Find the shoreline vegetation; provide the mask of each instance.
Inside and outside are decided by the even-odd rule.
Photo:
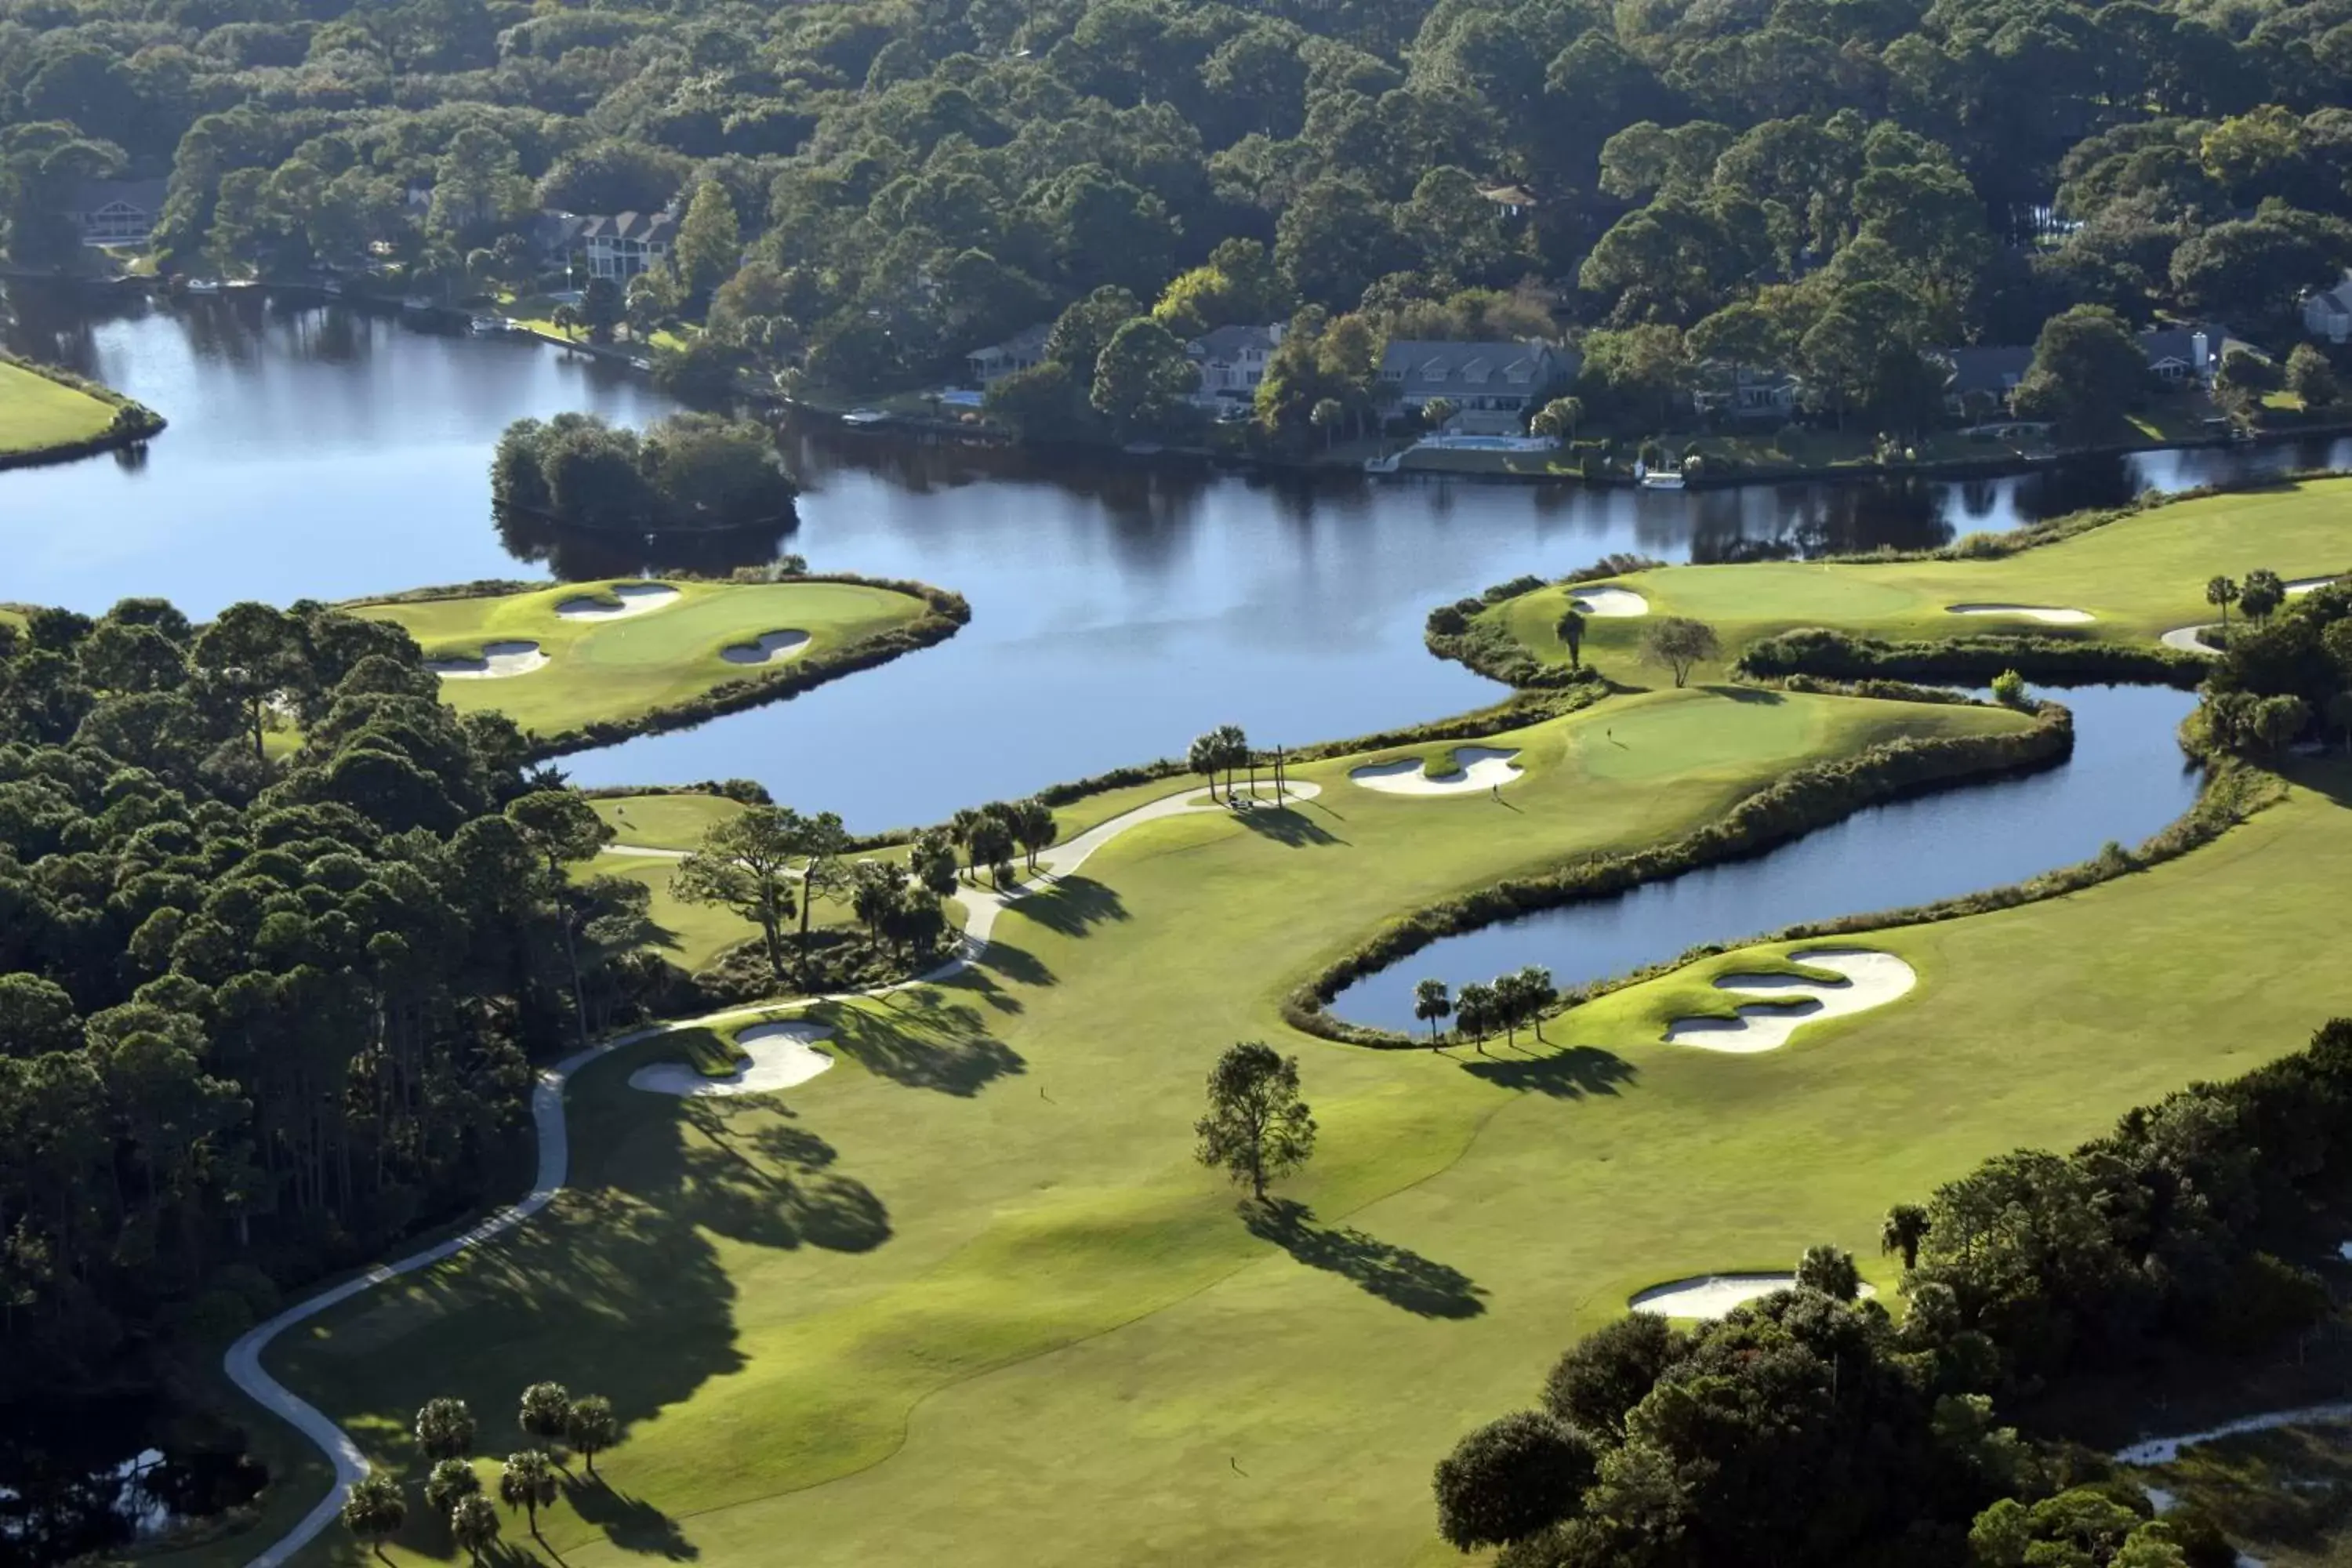
[[[143,443],[166,428],[167,421],[160,415],[115,390],[66,370],[0,351],[0,470],[62,463]]]

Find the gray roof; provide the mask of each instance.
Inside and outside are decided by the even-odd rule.
[[[581,239],[608,238],[643,243],[667,241],[677,227],[677,217],[666,211],[646,214],[625,212],[615,215],[587,215],[578,233]]]
[[[1988,345],[1946,349],[1943,355],[1954,368],[1947,391],[1958,397],[1977,391],[2001,397],[2017,385],[2030,368],[2034,353],[2033,347],[2014,345]]]
[[[150,214],[159,213],[167,195],[168,180],[158,178],[150,180],[83,182],[76,186],[73,211],[79,214],[94,213],[117,203]]]
[[[1276,345],[1276,336],[1271,327],[1259,325],[1229,325],[1215,328],[1202,333],[1187,344],[1188,350],[1197,346],[1208,359],[1230,360],[1251,349],[1269,353]]]
[[[1539,342],[1454,342],[1392,340],[1385,346],[1381,369],[1382,380],[1402,397],[1450,396],[1518,390],[1530,395],[1557,374],[1573,374],[1577,355]]]
[[[1053,331],[1053,323],[1037,323],[1023,329],[1000,343],[982,346],[968,352],[967,357],[976,357],[995,353],[1009,358],[1034,358],[1040,356]]]
[[[2140,344],[2151,364],[2169,358],[2189,364],[2195,363],[2194,338],[2205,332],[2202,328],[2177,327],[2173,328],[2143,330],[2138,335]],[[2207,334],[2210,344],[2218,342],[2221,334]]]

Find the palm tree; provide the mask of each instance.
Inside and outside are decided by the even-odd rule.
[[[2260,625],[2266,625],[2271,617],[2285,601],[2287,595],[2284,583],[2276,573],[2266,569],[2255,569],[2247,574],[2241,585],[2240,608],[2247,618]]]
[[[1435,1041],[1438,1036],[1438,1023],[1454,1011],[1448,987],[1443,980],[1428,978],[1417,983],[1414,993],[1414,1016],[1429,1022],[1432,1040]]]
[[[981,813],[975,808],[960,808],[952,814],[949,826],[949,831],[952,841],[969,852],[974,830],[979,825]],[[971,872],[976,875],[978,868],[975,861],[971,867]]]
[[[1458,411],[1452,400],[1439,395],[1425,400],[1421,406],[1420,413],[1424,428],[1433,433],[1442,431]]]
[[[488,1499],[478,1494],[460,1498],[451,1508],[448,1517],[451,1533],[454,1542],[467,1552],[474,1563],[479,1564],[484,1554],[496,1542],[499,1533],[499,1521],[495,1509]]]
[[[418,1447],[426,1457],[437,1460],[460,1458],[470,1451],[476,1433],[476,1423],[465,1400],[444,1396],[430,1399],[418,1410],[413,1427]]]
[[[1539,1042],[1544,1040],[1542,1030],[1544,1011],[1559,998],[1550,971],[1546,967],[1531,964],[1517,971],[1516,978],[1526,1005],[1525,1016],[1532,1025]]]
[[[447,1515],[461,1498],[477,1495],[482,1490],[479,1478],[466,1459],[452,1458],[439,1460],[433,1468],[424,1487],[424,1497],[429,1508],[438,1514]]]
[[[1253,797],[1255,792],[1254,768],[1254,756],[1243,729],[1237,725],[1220,725],[1213,734],[1219,757],[1225,773],[1226,795],[1229,805],[1234,800],[1233,772],[1236,765],[1246,762],[1250,765]]]
[[[1218,799],[1216,776],[1222,766],[1218,735],[1213,732],[1194,738],[1187,751],[1188,771],[1202,775],[1207,781],[1210,796],[1213,802]]]
[[[341,1521],[353,1534],[369,1542],[374,1554],[383,1559],[382,1542],[400,1531],[405,1520],[406,1504],[399,1485],[388,1476],[373,1472],[355,1482],[340,1512]]]
[[[573,1401],[570,1408],[566,1434],[571,1446],[583,1456],[590,1476],[596,1475],[594,1457],[597,1452],[611,1448],[617,1443],[620,1433],[616,1416],[610,1401],[603,1395],[588,1395]]]
[[[2241,589],[2233,580],[2225,575],[2216,575],[2209,581],[2205,590],[2205,598],[2208,603],[2219,607],[2221,616],[2222,639],[2225,645],[2228,639],[2229,606],[2241,596]]]
[[[1585,413],[1580,399],[1570,395],[1552,399],[1544,405],[1530,423],[1530,426],[1536,433],[1558,438],[1564,435],[1572,445],[1576,428]]]
[[[525,1432],[551,1445],[563,1437],[569,1418],[570,1398],[562,1384],[552,1382],[542,1382],[528,1386],[521,1396],[518,1423]]]
[[[1906,1272],[1916,1268],[1919,1247],[1931,1225],[1928,1212],[1920,1205],[1905,1203],[1890,1207],[1883,1221],[1880,1237],[1882,1255],[1900,1253]]]
[[[1455,1014],[1458,1028],[1472,1034],[1475,1045],[1481,1054],[1485,1054],[1483,1042],[1486,1031],[1496,1018],[1497,1001],[1492,985],[1480,982],[1469,982],[1461,986],[1455,999]]]
[[[1507,1029],[1507,1046],[1516,1048],[1516,1026],[1524,1019],[1528,1008],[1528,1000],[1519,973],[1515,972],[1499,975],[1491,983],[1496,1017]]]
[[[1572,669],[1580,668],[1580,646],[1586,625],[1585,616],[1570,605],[1559,617],[1555,624],[1558,636],[1570,653]]]
[[[498,1484],[500,1500],[510,1509],[520,1507],[527,1510],[531,1535],[540,1536],[535,1516],[540,1506],[551,1506],[557,1495],[556,1470],[546,1453],[532,1448],[508,1456]]]
[[[1015,837],[1027,856],[1027,868],[1033,873],[1036,870],[1036,852],[1054,845],[1058,836],[1058,827],[1051,807],[1042,801],[1033,798],[1017,803],[1012,807]]]
[[[1325,433],[1327,451],[1330,448],[1335,437],[1336,428],[1344,417],[1346,409],[1336,398],[1325,397],[1316,401],[1311,408],[1309,416],[1311,425]]]
[[[582,318],[578,310],[571,304],[557,305],[551,314],[551,321],[555,329],[565,337],[568,342],[573,338],[582,324]]]

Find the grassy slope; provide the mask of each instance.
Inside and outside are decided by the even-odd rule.
[[[614,831],[616,842],[649,847],[678,849],[694,849],[710,826],[742,811],[740,803],[723,797],[693,793],[599,797],[591,802],[594,810]]]
[[[37,451],[89,439],[107,431],[116,410],[95,397],[13,364],[0,363],[0,453],[14,454]]]
[[[1759,637],[1798,626],[1850,626],[1889,638],[1936,637],[2004,630],[2148,641],[2166,629],[2214,618],[2202,595],[2209,577],[2266,566],[2290,579],[2352,571],[2352,480],[2322,480],[2289,488],[2200,499],[2150,510],[2067,541],[1998,560],[1831,564],[1795,563],[1671,567],[1615,580],[1649,599],[1653,614],[1683,614],[1714,625],[1730,651]],[[1488,611],[1539,657],[1559,662],[1567,657],[1552,627],[1573,590],[1549,586]],[[2088,626],[2049,626],[2019,617],[1949,615],[1944,606],[1975,601],[2086,609],[2097,618]],[[1588,617],[1587,648],[1605,667],[1630,655],[1641,635],[1642,619]]]
[[[1570,1331],[1555,1301],[1498,1340],[1499,1312],[1464,1323],[1402,1313],[1322,1270],[1302,1271],[1236,1222],[1229,1193],[1190,1162],[1190,1122],[1206,1063],[1231,1038],[1279,1035],[1281,992],[1386,912],[1576,851],[1620,848],[1674,834],[1802,759],[1845,753],[1885,733],[2016,724],[2008,713],[1801,698],[1759,704],[1698,690],[1635,697],[1516,736],[1530,775],[1493,800],[1382,797],[1345,784],[1345,762],[1301,768],[1328,791],[1314,806],[1246,826],[1217,813],[1165,821],[1124,837],[1059,890],[1005,917],[989,970],[961,984],[832,1012],[853,1065],[769,1104],[681,1107],[626,1089],[627,1068],[667,1048],[652,1041],[587,1074],[573,1093],[577,1189],[507,1248],[364,1298],[278,1352],[281,1372],[395,1461],[398,1417],[431,1392],[464,1392],[485,1415],[485,1448],[516,1446],[505,1416],[522,1382],[544,1374],[612,1393],[634,1426],[631,1443],[604,1468],[640,1508],[593,1491],[549,1525],[569,1562],[607,1535],[659,1542],[662,1521],[849,1475],[890,1455],[925,1399],[992,1367],[1012,1369],[975,1385],[1034,1399],[1025,1359],[1063,1347],[1089,1363],[1127,1341],[1092,1339],[1229,1279],[1286,1279],[1317,1320],[1261,1344],[1243,1380],[1324,1379],[1393,1332],[1464,1337],[1470,1403],[1321,1420],[1313,1397],[1256,1389],[1197,1399],[1156,1351],[1123,1373],[1123,1396],[1066,1433],[1029,1433],[1018,1411],[988,1413],[992,1431],[947,1432],[949,1449],[984,1448],[992,1488],[1019,1443],[1050,1439],[1093,1465],[1176,1466],[1135,1498],[1152,1519],[1055,1505],[1057,1560],[1146,1561],[1167,1507],[1205,1530],[1266,1531],[1266,1555],[1331,1515],[1298,1490],[1286,1526],[1242,1510],[1222,1526],[1198,1512],[1206,1468],[1158,1445],[1213,1446],[1250,1404],[1278,1436],[1295,1421],[1317,1433],[1285,1464],[1335,1463],[1360,1447],[1410,1478],[1364,1523],[1392,1550],[1421,1538],[1420,1479],[1442,1429],[1507,1383]],[[1442,1171],[1496,1111],[1520,1102],[1568,1112],[1572,1102],[1473,1078],[1449,1060],[1301,1042],[1328,1147],[1298,1194],[1337,1216]],[[954,1479],[941,1494],[852,1505],[794,1536],[814,1561],[912,1561],[884,1521],[952,1531],[955,1511],[1011,1506],[1045,1471],[990,1500]],[[1552,1229],[1590,1144],[1581,1130],[1531,1163],[1518,1196],[1481,1225]],[[684,1527],[712,1562],[768,1561],[760,1509],[741,1508]],[[1038,1561],[1034,1518],[966,1541],[984,1561]],[[821,1509],[931,1460],[929,1436],[898,1462],[802,1500]],[[1626,1100],[1687,1118],[1684,1095]],[[290,1483],[278,1518],[306,1500]]]
[[[599,721],[631,719],[702,694],[719,684],[781,668],[920,617],[925,606],[915,597],[883,588],[836,583],[716,584],[680,582],[681,598],[656,610],[605,621],[560,618],[554,608],[568,600],[599,595],[603,584],[570,584],[509,595],[377,605],[354,612],[403,624],[432,656],[476,655],[486,642],[535,640],[552,661],[541,669],[507,679],[444,680],[442,699],[461,710],[500,709],[529,731],[551,735]],[[793,660],[773,666],[731,664],[719,658],[721,648],[785,628],[806,631],[812,639]]]

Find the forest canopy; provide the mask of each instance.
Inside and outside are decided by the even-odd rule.
[[[491,479],[494,501],[581,527],[633,532],[723,528],[769,522],[790,516],[797,490],[782,468],[768,431],[755,421],[685,412],[658,420],[642,435],[590,415],[564,414],[544,422],[526,417],[507,426],[494,452]]]

